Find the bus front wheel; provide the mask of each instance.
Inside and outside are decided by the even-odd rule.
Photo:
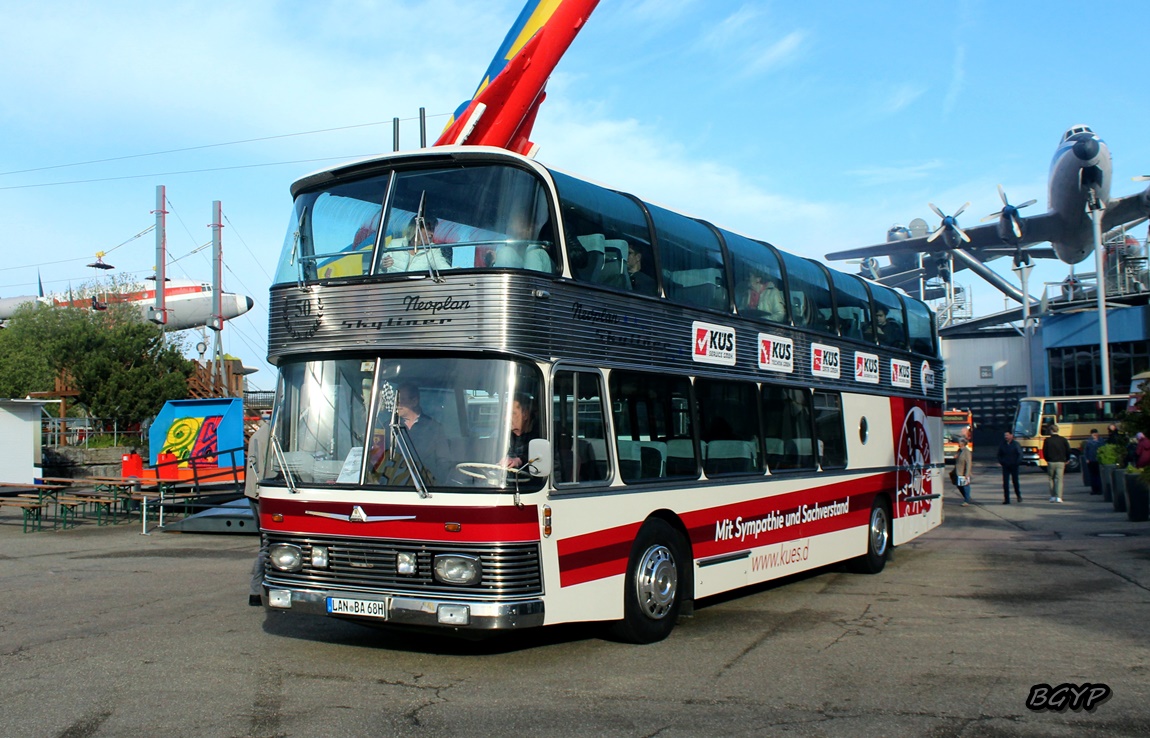
[[[680,611],[689,573],[687,547],[680,533],[664,520],[652,518],[642,526],[633,544],[626,575],[624,590],[624,618],[611,624],[610,631],[612,636],[621,641],[640,644],[652,643],[665,639],[673,629]]]
[[[889,506],[885,498],[877,498],[872,505],[867,530],[867,553],[852,562],[854,569],[861,573],[876,574],[882,571],[890,555],[892,535],[891,518]]]

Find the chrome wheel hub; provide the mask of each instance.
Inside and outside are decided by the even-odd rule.
[[[677,571],[672,553],[666,546],[656,545],[649,548],[640,559],[635,579],[637,596],[641,609],[646,616],[656,620],[666,617],[674,604],[677,592]]]

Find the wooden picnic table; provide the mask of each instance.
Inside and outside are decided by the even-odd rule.
[[[23,532],[27,533],[30,527],[34,530],[42,530],[44,512],[51,504],[57,504],[58,513],[58,494],[66,485],[59,484],[39,484],[0,482],[0,491],[8,493],[0,497],[0,506],[17,508],[21,510],[23,519]],[[56,519],[54,516],[53,520],[55,528]]]
[[[46,482],[70,485],[57,498],[60,504],[66,503],[73,506],[89,503],[96,505],[97,525],[104,525],[105,518],[112,523],[116,522],[121,504],[130,501],[132,492],[137,486],[140,479],[129,477],[93,477],[59,478],[43,478]],[[124,508],[125,520],[128,516],[129,512],[125,503]]]

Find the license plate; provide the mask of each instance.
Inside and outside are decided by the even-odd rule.
[[[387,619],[387,603],[383,601],[349,599],[345,598],[327,598],[327,613],[334,615],[349,615]]]

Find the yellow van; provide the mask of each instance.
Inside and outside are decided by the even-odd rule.
[[[1079,469],[1078,455],[1084,442],[1090,437],[1090,431],[1096,428],[1105,439],[1109,424],[1118,422],[1128,403],[1128,395],[1095,395],[1089,396],[1028,397],[1020,399],[1013,426],[1013,432],[1023,451],[1023,464],[1044,467],[1046,463],[1041,450],[1051,424],[1058,424],[1060,435],[1068,439],[1072,449],[1072,455],[1066,470]]]

